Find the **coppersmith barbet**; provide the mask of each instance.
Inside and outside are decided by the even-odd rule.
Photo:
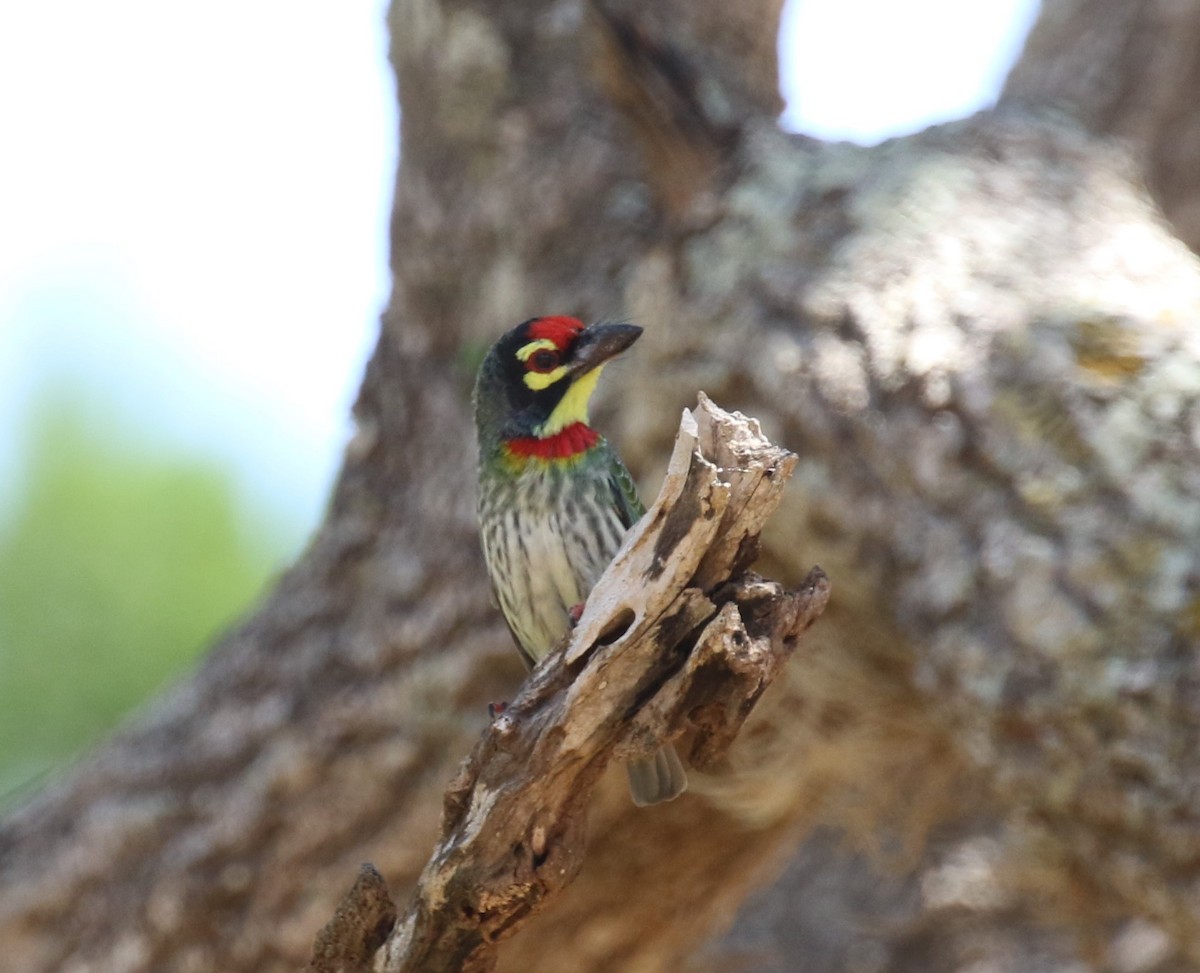
[[[589,426],[589,402],[604,365],[638,339],[642,329],[630,324],[599,323],[588,326],[572,317],[553,316],[529,319],[503,335],[488,352],[478,372],[474,396],[479,455],[478,512],[484,555],[498,603],[526,663],[532,666],[546,654],[570,628],[573,614],[617,551],[626,532],[645,512],[630,474],[608,442]],[[649,758],[627,764],[631,796],[639,806],[675,799],[686,787],[686,774],[674,750],[668,745]]]

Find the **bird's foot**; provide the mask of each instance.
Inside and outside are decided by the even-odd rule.
[[[509,703],[505,701],[489,702],[488,707],[489,718],[493,719],[505,713],[508,708]]]
[[[568,609],[568,614],[571,627],[574,628],[579,622],[585,607],[585,603],[581,602]]]

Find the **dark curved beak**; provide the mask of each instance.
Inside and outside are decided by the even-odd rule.
[[[576,341],[572,351],[570,369],[573,374],[580,375],[588,372],[610,360],[631,346],[642,333],[643,329],[639,326],[628,324],[605,324],[593,324],[585,329]]]

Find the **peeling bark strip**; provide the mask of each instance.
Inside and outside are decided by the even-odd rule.
[[[769,443],[753,420],[723,412],[702,395],[696,411],[685,412],[660,497],[630,534],[589,598],[584,614],[569,640],[539,665],[514,701],[487,729],[446,794],[442,838],[422,875],[409,908],[387,939],[382,968],[390,973],[493,969],[499,944],[569,884],[582,866],[586,841],[586,819],[593,788],[610,759],[644,755],[692,728],[691,763],[710,768],[725,752],[761,694],[791,656],[800,636],[822,612],[831,591],[827,577],[815,567],[797,593],[746,573],[763,524],[778,504],[797,457]],[[382,918],[377,892],[367,896],[369,921],[363,921],[364,879],[359,880],[317,942],[313,970],[353,970],[365,953],[364,935],[376,935]]]

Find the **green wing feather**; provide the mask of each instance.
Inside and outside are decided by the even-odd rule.
[[[636,485],[630,473],[614,452],[610,466],[610,485],[617,509],[626,528],[631,527],[645,513],[645,509],[639,497]]]

